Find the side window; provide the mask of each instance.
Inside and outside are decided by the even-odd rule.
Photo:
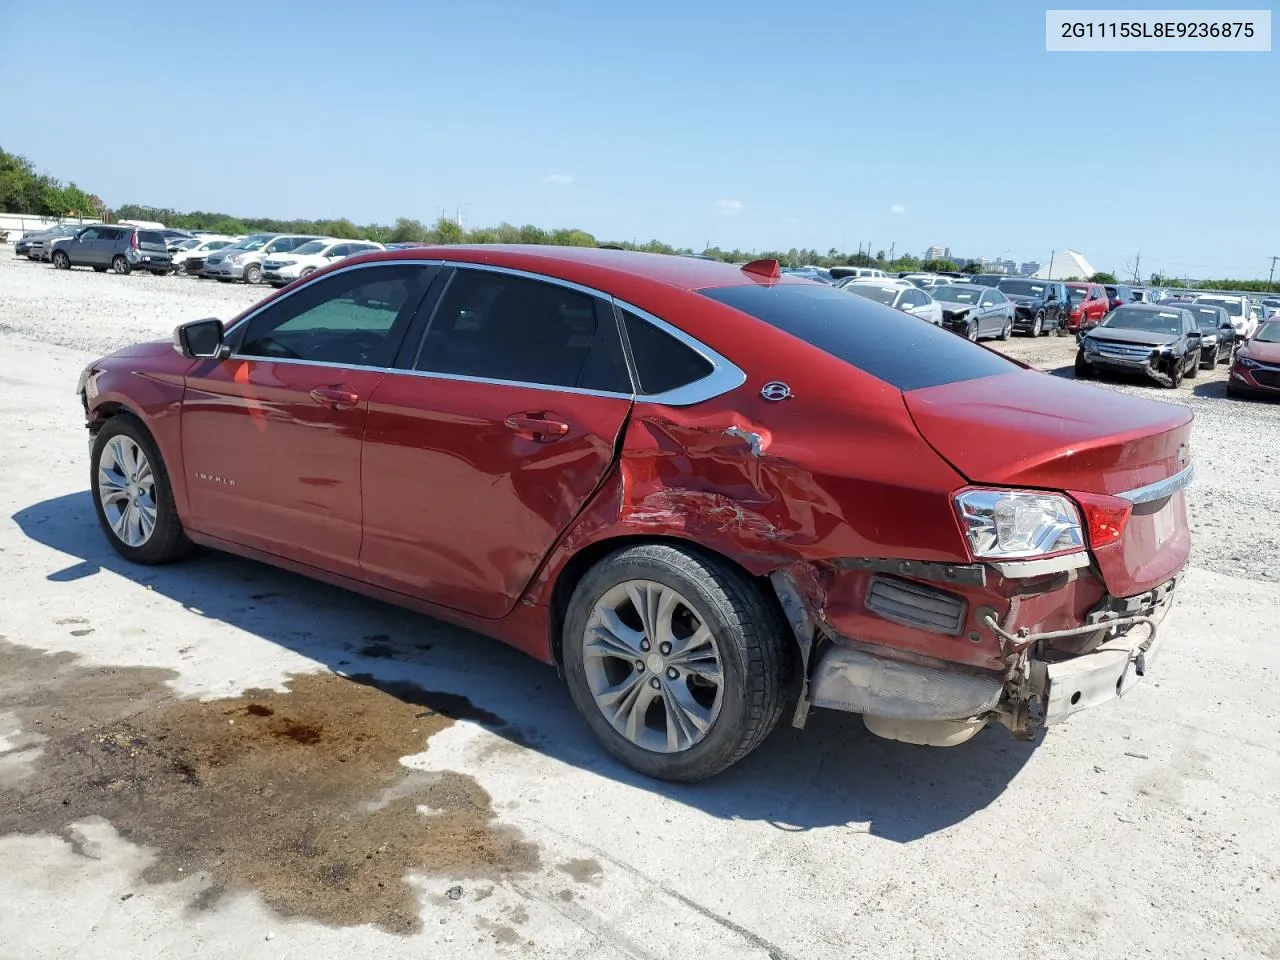
[[[423,268],[418,264],[376,266],[337,274],[310,285],[276,303],[252,318],[236,353],[241,356],[367,366],[379,363],[394,321],[415,288]]]
[[[347,244],[340,244],[331,248],[325,253],[325,257],[331,259],[350,256],[351,250],[351,245]]]
[[[421,371],[550,386],[579,387],[596,339],[599,325],[596,297],[560,285],[493,271],[458,268],[445,290],[431,320],[414,368]]]
[[[78,239],[82,242],[95,240],[100,238],[101,230],[94,228],[88,228],[80,234]]]
[[[921,306],[927,304],[929,299],[928,295],[917,289],[913,288],[904,292],[903,300],[907,304],[913,306]]]
[[[623,310],[624,324],[639,382],[640,392],[644,394],[659,394],[697,381],[711,374],[714,368],[707,359],[666,332],[632,313]]]
[[[991,290],[983,293],[979,302],[979,306],[986,307],[995,305],[997,301]]]

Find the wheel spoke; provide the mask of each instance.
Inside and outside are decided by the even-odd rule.
[[[710,712],[701,707],[690,695],[687,687],[679,683],[664,683],[662,692],[666,710],[667,744],[668,750],[673,752],[686,749],[698,741],[709,729],[711,722]]]
[[[133,508],[132,502],[126,501],[117,514],[111,525],[114,531],[123,542],[129,543],[127,532],[130,512]]]
[[[614,609],[598,610],[597,622],[589,629],[590,633],[584,646],[584,653],[596,657],[614,657],[633,661],[644,657],[639,645],[643,635],[623,624]]]

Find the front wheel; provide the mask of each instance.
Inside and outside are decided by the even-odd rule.
[[[245,282],[251,284],[258,284],[261,280],[261,269],[259,265],[255,264],[250,264],[245,267],[243,277]]]
[[[94,440],[91,456],[91,490],[98,521],[111,544],[125,559],[142,564],[163,564],[179,558],[191,548],[178,516],[167,471],[156,446],[141,422],[127,414],[116,414],[101,427]]]
[[[1003,341],[1009,340],[1012,334],[1013,326],[1013,318],[1007,318],[1006,322],[999,335],[999,339]]]
[[[1042,310],[1035,315],[1030,333],[1032,337],[1037,337],[1042,336],[1045,316]]]
[[[114,272],[119,275],[128,275],[131,271],[131,267],[126,258],[122,255],[116,255],[111,262],[111,267]]]
[[[52,256],[52,261],[55,268],[62,270],[69,270],[71,266],[69,256],[63,251],[59,250],[54,252]]]
[[[1201,364],[1200,365],[1199,354],[1197,353],[1192,361],[1189,365],[1185,365],[1185,371],[1187,379],[1195,379],[1198,375]]]
[[[786,646],[787,626],[758,586],[738,570],[700,551],[662,544],[645,544],[621,549],[591,568],[575,589],[566,614],[562,648],[565,673],[576,706],[605,750],[624,764],[648,776],[671,781],[692,781],[712,776],[737,762],[758,746],[777,723],[785,702],[790,663]]]
[[[1085,360],[1082,351],[1078,351],[1074,364],[1074,372],[1076,379],[1092,379],[1094,374],[1092,370]]]

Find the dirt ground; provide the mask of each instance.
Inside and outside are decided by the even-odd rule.
[[[1204,373],[1175,392],[1142,383],[1101,384],[1192,406],[1197,479],[1189,496],[1196,543],[1191,570],[1167,621],[1158,674],[1120,702],[1079,715],[1030,744],[992,729],[957,749],[918,748],[871,737],[856,717],[816,710],[804,732],[783,725],[753,756],[714,781],[689,787],[656,784],[615,765],[592,742],[553,671],[480,636],[247,561],[209,552],[168,568],[134,568],[115,556],[97,529],[87,491],[87,453],[72,388],[91,352],[66,346],[60,311],[48,309],[49,339],[33,324],[41,303],[92,302],[95,289],[144,305],[183,298],[202,316],[198,282],[55,274],[0,264],[0,581],[0,960],[335,957],[774,958],[1041,956],[1058,957],[1280,958],[1280,708],[1280,655],[1269,627],[1280,608],[1280,405],[1231,403],[1222,395],[1224,370]],[[1018,338],[999,346],[1058,375],[1069,374],[1071,340]]]

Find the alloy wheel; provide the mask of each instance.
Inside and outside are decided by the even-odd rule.
[[[587,684],[598,709],[615,730],[636,746],[659,754],[686,751],[703,740],[719,716],[724,694],[724,679],[719,648],[704,619],[678,590],[650,580],[627,580],[606,591],[595,604],[586,624],[582,655]]]
[[[101,506],[114,535],[123,543],[131,547],[142,547],[151,537],[157,523],[157,505],[155,495],[155,480],[152,467],[142,448],[128,436],[121,434],[111,438],[102,450],[98,465],[98,490]]]

